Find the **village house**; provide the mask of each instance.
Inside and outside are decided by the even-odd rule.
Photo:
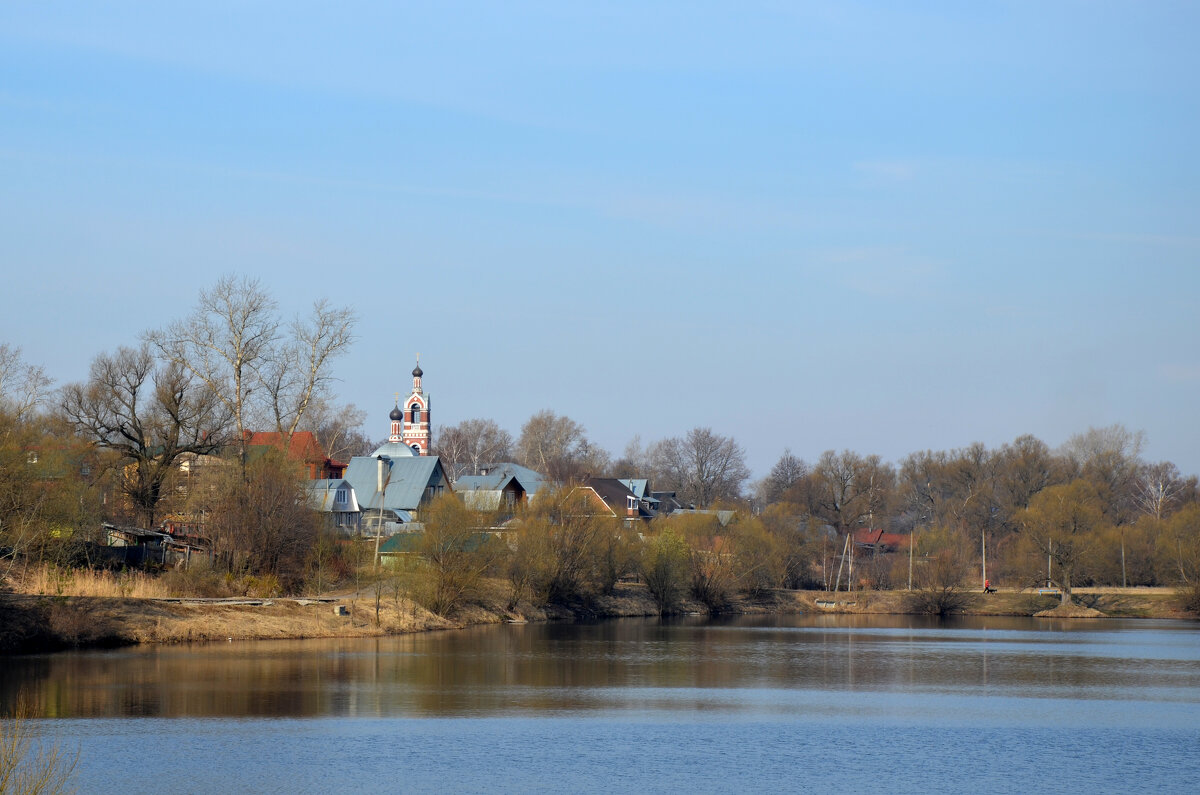
[[[310,507],[324,515],[327,528],[349,535],[360,533],[362,512],[357,500],[356,492],[350,482],[343,478],[311,480],[306,485]]]
[[[461,476],[454,484],[454,490],[469,508],[482,511],[496,511],[502,508],[512,510],[531,501],[548,484],[545,477],[533,470],[514,463],[507,462],[486,466],[479,475]]]
[[[910,537],[908,534],[890,533],[880,529],[861,528],[854,531],[852,535],[854,546],[859,549],[880,553],[887,553],[905,549],[909,546]]]
[[[639,521],[648,522],[656,515],[646,500],[641,499],[626,485],[627,481],[615,478],[586,478],[582,483],[574,488],[573,492],[583,492],[597,508],[598,513],[620,518],[628,527]]]
[[[282,434],[275,432],[257,432],[247,431],[245,435],[246,441],[247,460],[251,461],[272,449],[283,450],[288,459],[302,465],[306,476],[309,480],[334,479],[342,477],[347,464],[335,460],[325,455],[313,432],[309,431],[298,431],[293,433],[285,451]]]

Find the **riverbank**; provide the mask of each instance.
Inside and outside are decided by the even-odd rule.
[[[40,596],[0,594],[0,654],[33,653],[65,649],[152,643],[173,643],[254,639],[365,637],[449,629],[489,623],[565,620],[658,615],[658,608],[644,585],[620,584],[614,593],[586,605],[538,607],[524,602],[508,609],[501,598],[481,600],[461,610],[453,619],[437,616],[397,593],[385,591],[307,599],[176,599]],[[728,606],[727,613],[800,613],[911,614],[904,591],[838,593],[780,590],[758,599],[739,597]],[[1196,618],[1182,610],[1177,592],[1169,589],[1086,589],[1075,593],[1076,604],[1102,617],[1141,618]],[[1029,591],[1002,591],[992,594],[970,593],[961,614],[1031,616],[1046,611],[1055,617],[1078,618],[1080,611],[1058,612],[1058,598]],[[700,602],[683,602],[680,613],[706,613]]]

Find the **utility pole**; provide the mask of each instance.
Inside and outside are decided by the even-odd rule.
[[[384,504],[386,489],[390,481],[391,468],[392,462],[389,456],[377,456],[378,467],[377,472],[377,491],[379,498],[374,549],[374,568],[378,574],[380,559],[380,542],[382,531]],[[386,478],[384,474],[385,463],[387,470]]]
[[[915,541],[915,528],[914,526],[910,532],[908,571],[908,585],[907,590],[912,591],[913,560]]]
[[[986,527],[981,530],[982,562],[982,574],[984,586],[985,588],[988,581],[986,570]]]

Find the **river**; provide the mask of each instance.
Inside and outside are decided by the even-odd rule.
[[[1194,792],[1200,777],[1200,626],[1189,622],[1137,620],[1064,621],[982,617],[943,622],[915,617],[818,615],[494,626],[380,639],[238,642],[64,653],[0,659],[0,710],[23,700],[33,711],[39,728],[79,755],[76,779],[83,793],[185,792],[608,791],[1036,792],[1040,790]]]

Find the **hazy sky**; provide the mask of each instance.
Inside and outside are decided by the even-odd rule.
[[[0,3],[0,336],[61,383],[85,378],[90,359],[190,311],[199,291],[227,272],[260,278],[290,314],[323,297],[358,307],[360,340],[338,366],[340,399],[372,412],[371,433],[383,437],[394,391],[406,392],[418,350],[437,425],[490,416],[515,434],[531,413],[547,407],[584,423],[592,439],[617,454],[636,433],[646,442],[705,425],[740,441],[758,477],[788,448],[811,461],[831,447],[897,459],[918,449],[1001,444],[1029,432],[1054,446],[1089,426],[1120,422],[1147,435],[1146,457],[1200,473],[1200,53],[1200,5],[1187,2],[781,2],[577,3],[41,2]]]

